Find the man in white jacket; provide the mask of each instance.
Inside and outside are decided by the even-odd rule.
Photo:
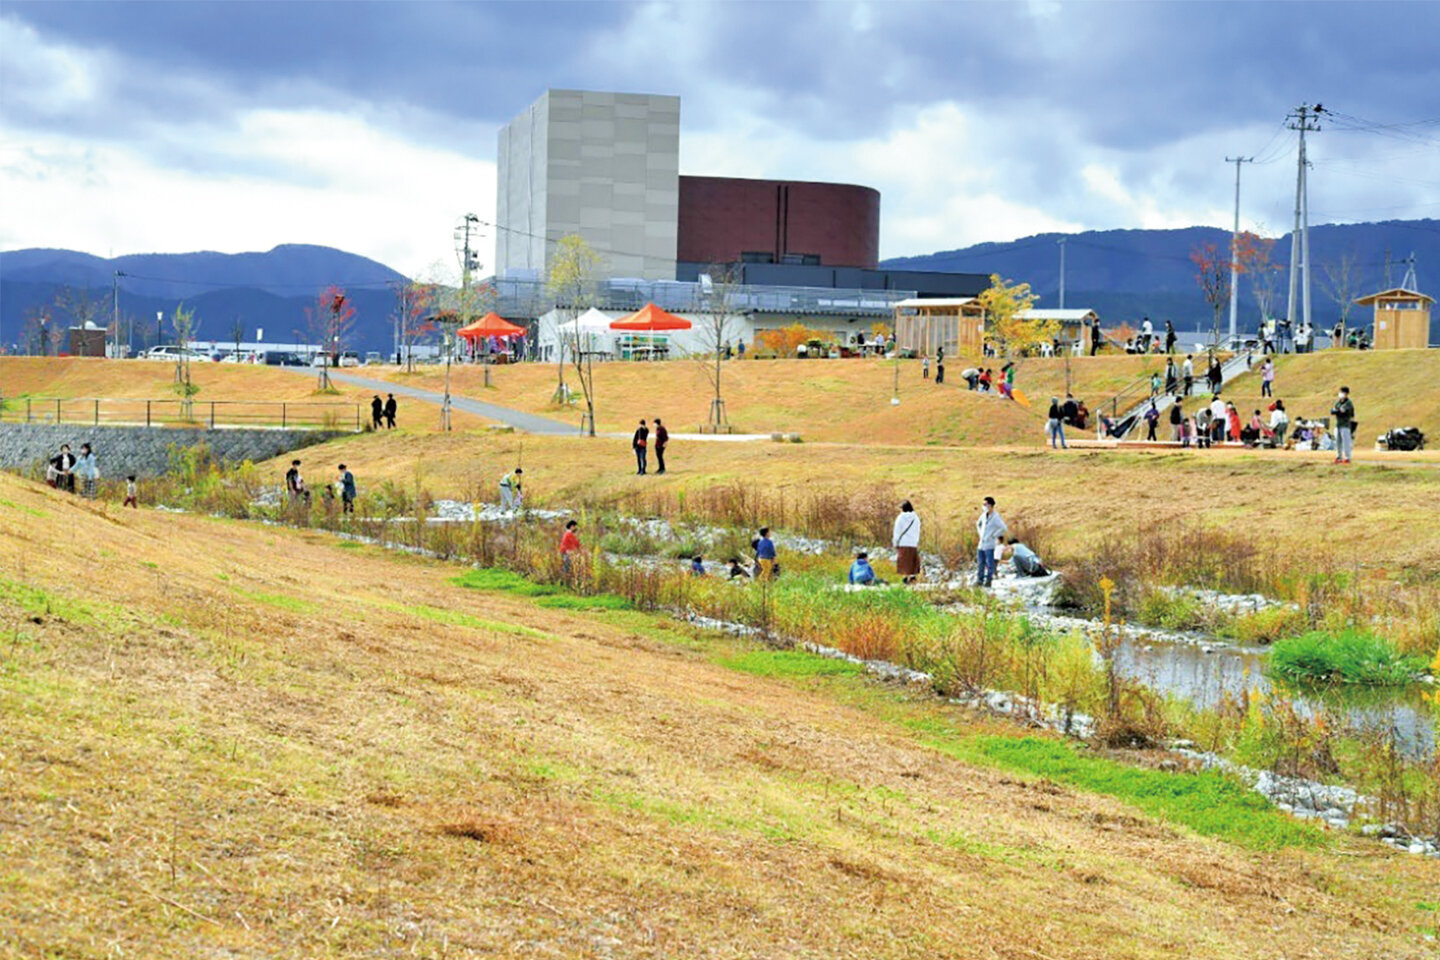
[[[901,511],[896,518],[892,538],[892,544],[896,550],[896,560],[897,572],[905,584],[914,583],[920,572],[920,563],[918,549],[920,538],[920,520],[910,501],[906,500],[901,504]]]
[[[1008,532],[1008,527],[995,509],[995,500],[988,496],[983,501],[982,510],[976,525],[978,538],[977,555],[977,585],[989,588],[993,580],[996,570],[995,550],[999,537]]]

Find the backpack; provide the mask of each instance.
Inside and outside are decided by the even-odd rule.
[[[1405,428],[1393,429],[1380,437],[1380,442],[1387,450],[1398,451],[1424,450],[1424,433],[1414,426]]]

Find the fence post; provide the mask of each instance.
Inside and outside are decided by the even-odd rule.
[[[215,401],[210,401],[210,427],[213,431],[215,427]]]
[[[56,414],[55,421],[57,424],[61,423],[61,418],[62,414],[61,405],[62,401],[58,398],[56,400]]]
[[[286,428],[287,424],[287,404],[282,401],[282,429]]]
[[[151,426],[151,405],[152,401],[146,399],[146,426],[147,428]]]
[[[361,422],[360,403],[354,404],[355,412],[355,429],[357,433],[361,431]]]
[[[98,425],[99,421],[99,405],[100,401],[98,397],[94,401],[94,425]]]
[[[28,397],[26,400],[26,423],[32,422],[32,416],[31,401]]]

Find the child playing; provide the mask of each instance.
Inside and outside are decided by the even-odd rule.
[[[132,474],[127,476],[126,481],[126,494],[122,505],[122,509],[128,506],[138,510],[138,497],[137,476]]]

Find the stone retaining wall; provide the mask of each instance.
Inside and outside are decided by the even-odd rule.
[[[222,429],[141,427],[133,426],[0,423],[0,469],[24,469],[55,454],[61,443],[68,443],[77,455],[81,444],[88,442],[95,449],[102,477],[156,476],[168,469],[170,447],[185,448],[206,443],[215,459],[233,463],[264,460],[282,453],[348,435],[350,431],[228,428]]]

